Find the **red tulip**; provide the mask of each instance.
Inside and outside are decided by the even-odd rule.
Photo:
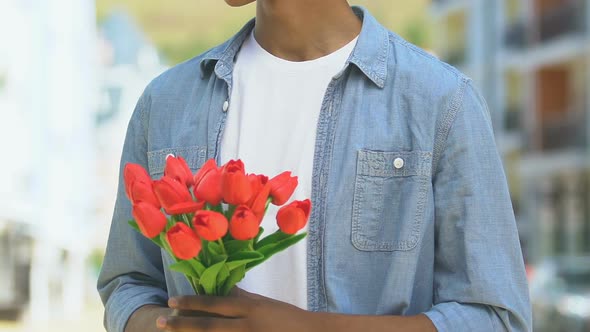
[[[286,171],[276,176],[270,180],[271,186],[271,190],[270,194],[272,198],[272,203],[279,206],[285,204],[289,199],[293,193],[298,184],[298,178],[295,176],[291,176],[291,171]]]
[[[132,201],[131,189],[131,185],[137,180],[139,180],[147,183],[151,183],[151,179],[147,172],[141,165],[133,163],[127,163],[124,168],[123,176],[124,180],[125,188],[127,196]]]
[[[227,204],[239,205],[247,203],[252,196],[252,190],[250,182],[245,173],[243,161],[239,160],[235,161],[231,160],[223,167],[222,176],[222,192],[224,200]]]
[[[195,176],[195,187],[194,191],[196,198],[215,206],[221,203],[222,197],[221,183],[222,175],[221,169],[217,167],[214,160],[210,158],[203,166]]]
[[[266,208],[266,203],[269,197],[271,186],[268,180],[268,177],[261,175],[253,176],[257,179],[253,179],[251,174],[249,178],[251,182],[254,193],[248,205],[254,214],[258,217],[259,223],[261,222],[265,212]]]
[[[201,181],[205,174],[209,172],[210,170],[218,168],[214,159],[209,159],[204,163],[194,176],[194,183],[197,184]]]
[[[145,202],[150,204],[159,209],[161,205],[159,201],[154,192],[152,183],[151,179],[146,182],[142,179],[137,179],[131,183],[129,193],[128,195],[133,204],[136,204],[140,202]]]
[[[282,231],[287,234],[294,234],[301,229],[305,227],[309,217],[311,209],[311,201],[307,199],[303,201],[295,201],[279,209],[276,216],[278,225],[281,230]]]
[[[260,191],[268,181],[269,180],[267,176],[259,174],[248,174],[247,176],[251,186],[252,191],[254,195]],[[254,196],[251,200],[252,201],[254,200]]]
[[[229,229],[230,233],[234,239],[241,240],[249,240],[253,238],[258,234],[259,230],[259,220],[258,218],[251,209],[244,205],[240,205],[235,211],[230,222]]]
[[[213,211],[204,210],[200,210],[195,213],[193,220],[193,226],[197,234],[202,238],[208,241],[216,241],[225,236],[228,230],[228,222],[226,218],[223,214]]]
[[[132,214],[140,229],[141,233],[145,236],[149,238],[154,238],[160,234],[164,230],[166,226],[167,220],[164,214],[159,209],[148,203],[144,202],[139,202],[133,206]]]
[[[194,185],[194,181],[192,173],[187,163],[184,158],[180,157],[168,156],[166,159],[166,163],[164,171],[164,176],[172,178],[181,183],[185,185],[189,188]]]
[[[198,255],[202,246],[201,241],[194,231],[184,223],[179,222],[169,229],[166,235],[166,238],[174,255],[179,259],[188,260]]]
[[[168,214],[181,214],[194,212],[203,208],[204,202],[197,202],[193,201],[192,197],[185,185],[169,177],[165,176],[159,180],[154,182],[154,191],[160,202]]]

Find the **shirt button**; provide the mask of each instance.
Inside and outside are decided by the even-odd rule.
[[[223,112],[227,112],[229,108],[229,101],[227,100],[225,101],[224,102],[222,107],[223,111]]]
[[[404,161],[403,159],[398,157],[398,158],[395,159],[393,164],[396,169],[401,169],[404,165]]]

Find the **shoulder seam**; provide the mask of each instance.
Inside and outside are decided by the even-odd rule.
[[[434,56],[425,52],[423,49],[421,49],[413,44],[398,36],[393,32],[389,30],[390,41],[395,44],[398,44],[405,47],[408,50],[413,52],[413,53],[431,61],[435,61],[442,65],[447,71],[451,73],[456,77],[462,79],[467,78],[463,74],[454,67]]]
[[[432,169],[432,177],[434,177],[437,172],[438,163],[440,159],[445,146],[450,131],[454,122],[457,117],[457,115],[462,108],[465,92],[471,80],[463,76],[461,79],[460,84],[451,103],[449,110],[443,115],[442,123],[438,127],[435,133],[433,152]]]

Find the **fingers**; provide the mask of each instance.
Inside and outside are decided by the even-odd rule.
[[[157,321],[157,327],[162,330],[173,332],[238,332],[245,331],[242,329],[243,319],[199,317],[172,316],[166,317],[159,317]]]
[[[182,296],[169,299],[169,306],[174,309],[206,312],[216,314],[227,317],[241,317],[245,316],[247,308],[252,305],[248,303],[249,299],[242,297],[237,297],[233,296],[229,297],[205,296]]]

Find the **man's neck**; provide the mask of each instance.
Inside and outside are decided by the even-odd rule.
[[[257,0],[257,8],[255,32],[255,38],[262,47],[275,56],[292,61],[303,61],[315,59],[331,53],[345,45],[357,36],[360,32],[362,23],[345,0]]]

